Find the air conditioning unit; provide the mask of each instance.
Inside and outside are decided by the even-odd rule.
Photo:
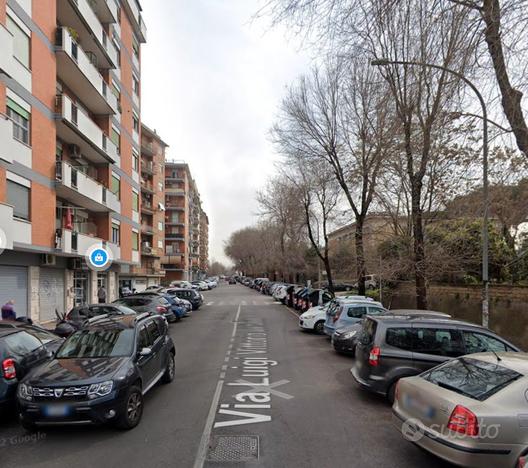
[[[40,264],[43,266],[55,266],[56,264],[56,256],[51,254],[42,254]]]
[[[70,144],[69,146],[69,150],[70,156],[74,159],[80,159],[82,155],[81,156],[81,151],[79,146],[74,144]]]

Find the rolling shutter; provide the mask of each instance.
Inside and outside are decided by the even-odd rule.
[[[60,269],[48,268],[40,267],[39,292],[39,321],[42,323],[56,320],[55,310],[57,309],[61,315],[64,311],[64,270]]]
[[[0,307],[6,303],[9,300],[13,299],[15,302],[15,310],[17,317],[29,315],[28,306],[28,272],[27,267],[22,267],[6,266],[0,265]]]

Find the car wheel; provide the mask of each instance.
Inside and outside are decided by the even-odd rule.
[[[138,425],[141,419],[143,411],[143,396],[140,387],[133,385],[130,388],[127,394],[124,407],[116,422],[117,427],[121,429],[128,430],[132,429]]]
[[[320,321],[316,323],[314,327],[314,332],[318,334],[323,334],[324,330],[324,321]]]
[[[387,392],[387,399],[391,405],[393,405],[395,398],[395,393],[396,389],[397,381],[394,381],[390,386]]]
[[[170,352],[169,355],[167,366],[161,380],[162,383],[165,384],[171,383],[174,379],[175,375],[175,357],[173,352]]]
[[[29,421],[26,419],[21,415],[20,416],[20,423],[24,430],[25,430],[28,432],[35,432],[37,429],[37,427],[33,422]]]
[[[371,284],[371,285],[368,286],[369,291],[370,290],[374,290],[375,288],[375,286]]]

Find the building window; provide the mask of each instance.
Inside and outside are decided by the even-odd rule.
[[[137,117],[134,113],[133,118],[133,128],[138,134],[139,132],[139,117]]]
[[[133,170],[137,172],[139,172],[139,157],[133,150],[132,156]]]
[[[7,115],[9,119],[13,122],[13,137],[18,140],[28,145],[30,144],[30,130],[29,132],[30,113],[14,101],[8,97],[7,100]]]
[[[30,217],[29,215],[30,207],[30,190],[29,188],[9,180],[7,180],[7,203],[13,206],[13,214],[16,218],[25,220],[29,221]]]
[[[114,223],[112,223],[112,243],[117,244],[115,245],[120,245],[120,226]]]
[[[137,192],[133,191],[132,194],[132,207],[133,211],[138,212],[139,210],[139,195]]]
[[[120,201],[120,179],[114,175],[112,175],[111,184],[111,191]]]
[[[139,79],[137,79],[134,75],[133,77],[133,90],[136,95],[139,96],[140,88]]]
[[[158,243],[158,247],[159,249],[163,249],[163,241],[159,240]]]
[[[163,231],[163,222],[158,222],[158,229],[159,231]]]
[[[8,30],[13,36],[13,54],[15,58],[27,68],[30,69],[30,38],[22,28],[9,16],[7,16],[6,26]]]
[[[111,140],[115,145],[117,149],[118,154],[120,154],[120,135],[118,131],[113,128],[112,129],[111,136]]]
[[[159,182],[158,185],[159,191],[162,192],[163,192],[163,183]]]
[[[132,248],[134,251],[138,251],[139,249],[139,233],[134,231],[132,231]]]

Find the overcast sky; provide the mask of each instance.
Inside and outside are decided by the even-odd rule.
[[[255,221],[255,194],[274,170],[273,161],[277,159],[268,140],[268,131],[273,122],[286,87],[309,68],[309,57],[293,42],[288,40],[284,30],[270,30],[264,21],[252,22],[251,18],[261,4],[259,0],[143,0],[142,4],[148,31],[148,43],[143,47],[142,66],[142,119],[147,126],[156,130],[170,146],[168,153],[169,159],[182,159],[189,163],[194,177],[197,182],[210,223],[210,258],[225,261],[223,246],[230,233]]]

